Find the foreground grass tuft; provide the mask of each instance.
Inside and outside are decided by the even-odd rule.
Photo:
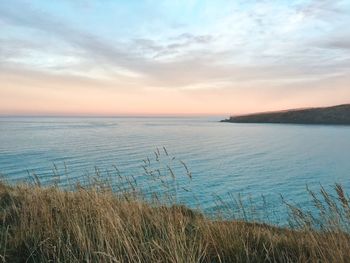
[[[208,219],[200,213],[178,205],[169,206],[151,204],[133,197],[113,193],[110,189],[84,188],[77,186],[76,190],[66,191],[56,187],[47,187],[24,185],[10,186],[1,182],[0,187],[0,259],[4,262],[349,262],[350,254],[350,238],[346,231],[346,221],[328,221],[324,218],[318,219],[327,221],[321,227],[312,224],[309,218],[300,223],[307,213],[295,210],[299,225],[296,229],[279,228],[263,224],[235,221]],[[340,186],[336,187],[340,208],[346,213],[348,198]],[[338,203],[334,202],[329,205],[335,207]]]

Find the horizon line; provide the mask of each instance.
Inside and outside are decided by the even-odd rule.
[[[17,118],[24,117],[51,117],[64,118],[62,117],[71,118],[93,118],[91,117],[98,118],[167,118],[190,117],[215,117],[230,116],[230,114],[115,114],[111,115],[95,114],[66,114],[68,115],[62,114],[0,114],[1,119],[2,118],[6,118],[17,117]]]

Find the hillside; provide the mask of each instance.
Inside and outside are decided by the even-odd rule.
[[[47,187],[24,185],[11,186],[0,182],[0,262],[7,262],[161,262],[177,263],[206,262],[328,262],[349,262],[350,254],[350,239],[346,230],[349,226],[349,201],[346,194],[340,186],[336,186],[336,196],[323,192],[321,198],[325,198],[324,204],[318,207],[318,213],[323,216],[312,221],[308,211],[292,208],[297,224],[295,228],[281,228],[252,222],[222,220],[219,216],[211,220],[200,213],[179,205],[166,206],[147,203],[130,195],[118,195],[107,189],[77,187],[76,191],[65,191],[54,186]],[[314,201],[318,201],[318,195],[314,195]]]
[[[329,107],[319,108],[314,108],[300,109],[281,111],[261,113],[237,116],[233,116],[228,119],[222,121],[222,122],[243,123],[279,123],[302,124],[318,124],[341,125],[350,125],[350,103],[345,105],[341,105]]]

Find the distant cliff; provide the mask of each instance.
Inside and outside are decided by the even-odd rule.
[[[340,105],[331,107],[317,108],[300,109],[283,111],[260,113],[238,116],[233,116],[228,119],[222,121],[222,122],[243,123],[269,123],[304,124],[318,124],[341,125],[350,125],[350,103],[345,105]]]

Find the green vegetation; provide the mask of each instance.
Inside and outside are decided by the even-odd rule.
[[[303,124],[319,124],[342,125],[350,125],[350,104],[346,105],[342,105],[330,107],[322,108],[314,108],[295,110],[280,111],[274,112],[259,113],[247,115],[238,116],[234,116],[221,122],[246,123],[280,123]]]
[[[199,211],[189,209],[177,203],[176,175],[166,163],[162,172],[167,171],[167,176],[161,174],[159,168],[150,169],[151,161],[147,159],[144,166],[146,176],[153,179],[148,183],[154,187],[151,182],[158,182],[165,190],[174,187],[173,191],[158,195],[142,193],[135,178],[122,177],[116,168],[117,187],[108,180],[97,170],[95,175],[80,183],[73,183],[68,187],[60,187],[57,178],[57,169],[54,169],[54,179],[51,185],[42,186],[38,177],[34,175],[35,183],[17,184],[0,183],[0,259],[4,262],[349,262],[350,254],[350,200],[340,185],[335,185],[333,196],[323,189],[318,193],[308,190],[316,212],[306,211],[286,203],[290,213],[291,227],[285,228],[249,221],[223,219],[219,211],[216,217],[208,218]],[[189,181],[193,177],[183,163]],[[158,162],[159,151],[155,155]]]

